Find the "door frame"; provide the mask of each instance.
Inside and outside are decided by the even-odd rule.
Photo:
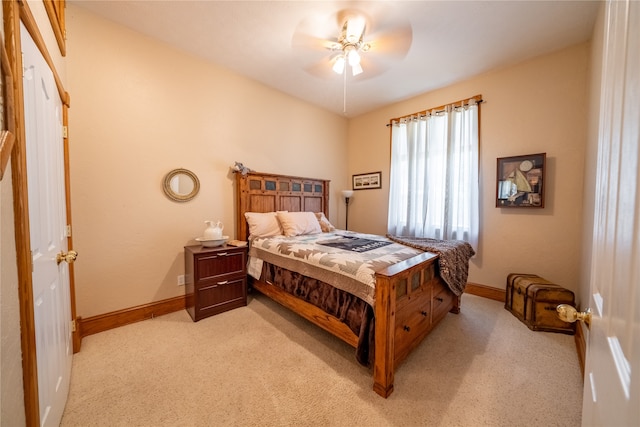
[[[19,310],[20,314],[23,381],[26,426],[38,426],[40,422],[38,390],[38,380],[33,302],[32,275],[32,262],[30,240],[25,131],[24,118],[24,97],[22,79],[22,62],[20,34],[20,21],[24,24],[53,73],[57,89],[63,105],[63,126],[67,126],[67,110],[70,105],[69,94],[65,91],[34,17],[26,1],[3,1],[4,42],[13,76],[13,85],[16,138],[11,159],[13,187],[16,257],[18,278]],[[71,224],[68,135],[64,139],[64,156],[67,220],[67,224]],[[71,322],[76,320],[74,269],[70,264],[70,290]],[[79,351],[81,337],[77,328],[73,328],[73,353]],[[68,240],[68,250],[73,249],[73,242],[69,235]]]

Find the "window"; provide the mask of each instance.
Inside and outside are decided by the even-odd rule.
[[[429,112],[392,122],[392,142],[388,234],[413,237],[427,237],[446,240],[464,240],[477,247],[479,230],[478,163],[479,140],[478,131],[478,107],[475,97],[463,106],[446,106],[443,110]]]

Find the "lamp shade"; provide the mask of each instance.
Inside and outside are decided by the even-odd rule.
[[[336,58],[336,59],[334,64],[332,68],[334,72],[338,74],[342,74],[344,72],[345,66],[345,58],[342,54]]]
[[[353,195],[353,190],[342,190],[342,196],[345,198],[351,198]]]
[[[344,49],[345,55],[349,63],[349,65],[354,66],[360,64],[360,56],[357,51],[353,46],[348,46]]]

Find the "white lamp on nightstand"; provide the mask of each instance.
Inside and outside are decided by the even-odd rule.
[[[350,199],[353,195],[353,191],[351,190],[342,190],[342,196],[344,197],[346,205],[346,214],[345,225],[345,229],[348,230],[348,210]]]

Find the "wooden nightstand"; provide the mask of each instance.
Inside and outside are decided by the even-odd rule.
[[[191,317],[195,321],[226,311],[239,307],[247,305],[247,247],[234,247],[225,245],[218,247],[208,248],[198,245],[185,247],[185,278],[186,308]]]

